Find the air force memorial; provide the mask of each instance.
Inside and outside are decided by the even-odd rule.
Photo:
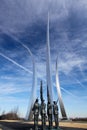
[[[34,82],[33,83],[31,96],[30,107],[28,109],[27,115],[27,119],[30,120],[34,119],[34,130],[39,130],[38,124],[39,120],[39,117],[42,117],[40,118],[41,120],[41,130],[48,130],[46,129],[53,130],[60,130],[59,125],[59,115],[58,106],[58,102],[59,100],[60,109],[62,117],[62,118],[66,120],[67,118],[67,116],[64,106],[62,99],[60,87],[58,73],[58,62],[57,64],[58,59],[56,59],[56,64],[55,62],[56,70],[56,87],[58,95],[58,99],[57,97],[56,101],[53,101],[53,93],[52,82],[51,67],[50,50],[50,46],[49,29],[49,15],[48,13],[47,28],[47,42],[46,49],[47,47],[46,54],[47,54],[46,61],[46,71],[47,87],[47,105],[45,102],[43,95],[44,91],[43,93],[43,85],[41,80],[40,89],[40,99],[41,101],[37,100],[39,99],[35,97],[36,93],[36,84],[35,69],[35,65],[34,60],[33,63],[34,63],[33,66],[33,78]],[[55,123],[55,124],[54,128],[53,126],[53,119]],[[48,120],[48,127],[46,127],[46,123]]]

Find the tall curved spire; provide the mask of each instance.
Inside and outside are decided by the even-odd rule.
[[[49,93],[49,97],[52,104],[53,102],[53,98],[52,85],[52,81],[51,68],[51,64],[50,60],[51,62],[50,57],[50,46],[49,33],[49,12],[48,14],[47,27],[47,55],[46,62],[47,63],[46,66],[47,71],[46,69],[47,75],[47,84]]]
[[[59,81],[58,70],[58,59],[56,59],[56,86],[58,95],[60,108],[63,119],[67,119],[66,111],[65,110],[62,98],[60,87]]]
[[[21,44],[28,52],[31,56],[33,65],[33,79],[32,77],[33,80],[31,93],[30,98],[30,100],[27,112],[26,116],[26,120],[31,120],[33,116],[32,108],[36,98],[36,79],[37,81],[36,72],[36,66],[34,57],[31,51],[26,45],[22,44]]]

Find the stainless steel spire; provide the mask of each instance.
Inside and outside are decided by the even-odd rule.
[[[47,27],[47,59],[46,63],[47,63],[46,67],[47,71],[46,69],[47,75],[47,83],[49,94],[50,100],[52,104],[53,102],[53,98],[52,85],[52,80],[51,69],[50,56],[50,46],[49,33],[49,14],[48,12],[48,16]]]
[[[63,119],[67,119],[67,117],[66,113],[62,99],[60,87],[58,73],[58,60],[56,60],[56,86],[58,94],[59,102],[61,112]]]
[[[26,120],[32,120],[33,115],[32,110],[32,108],[36,98],[36,86],[37,82],[36,71],[36,66],[34,57],[32,53],[29,48],[25,45],[21,43],[21,44],[28,52],[31,56],[33,65],[33,75],[32,80],[33,78],[32,88],[30,98],[28,109],[26,116]]]

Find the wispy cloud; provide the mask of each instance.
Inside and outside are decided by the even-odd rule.
[[[28,87],[29,83],[27,86],[27,87],[20,85],[18,86],[17,84],[13,83],[14,84],[9,83],[7,84],[2,85],[4,84],[0,84],[1,85],[0,90],[0,94],[2,95],[6,95],[18,93],[24,92],[31,91],[31,89],[32,88]]]
[[[84,66],[84,65],[86,62],[86,58],[84,57],[85,58],[77,56],[73,53],[72,54],[70,53],[65,53],[64,58],[63,56],[60,60],[59,58],[59,70],[66,73],[67,74],[72,71],[75,67],[79,68],[79,66]]]

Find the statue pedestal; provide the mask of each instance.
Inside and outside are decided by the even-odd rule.
[[[58,128],[54,128],[51,130],[63,130],[59,128]]]
[[[63,130],[59,128],[59,127],[58,128],[54,128],[50,129],[48,128],[45,130]]]

